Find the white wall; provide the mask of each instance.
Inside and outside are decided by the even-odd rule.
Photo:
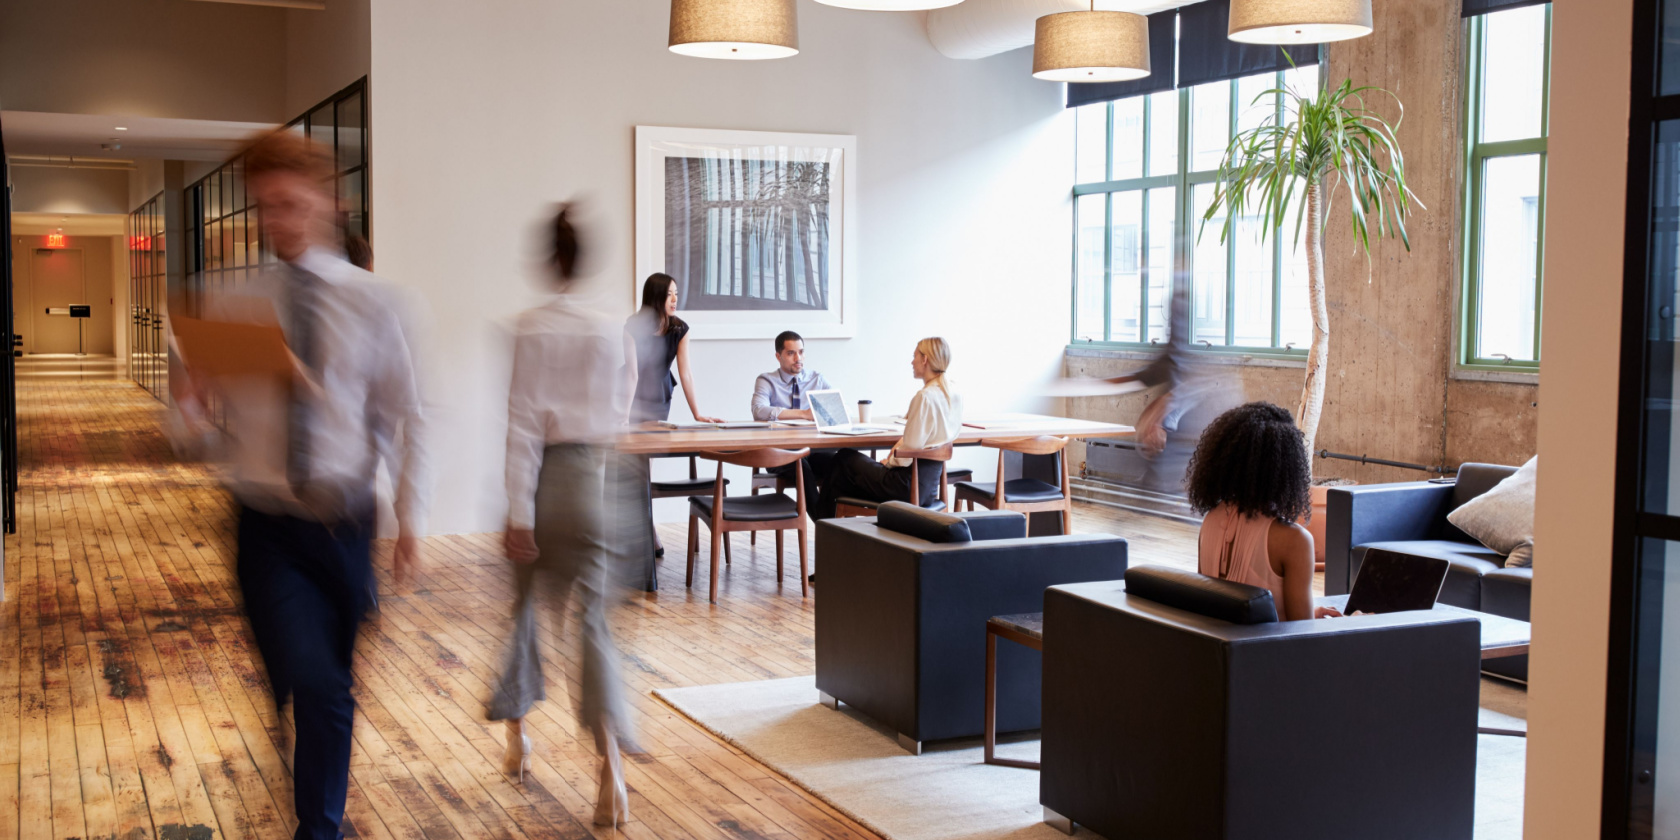
[[[944,59],[926,42],[920,15],[853,12],[801,3],[801,56],[781,61],[732,63],[678,57],[666,50],[669,5],[663,0],[575,3],[505,0],[468,4],[431,0],[372,1],[373,241],[380,273],[420,287],[440,324],[433,367],[442,400],[435,532],[497,530],[505,511],[501,480],[506,375],[493,325],[533,301],[533,224],[559,199],[587,195],[596,262],[618,315],[628,315],[633,278],[632,139],[636,124],[856,134],[859,139],[861,329],[856,339],[811,341],[809,360],[852,398],[870,397],[886,412],[905,404],[915,389],[908,362],[917,338],[942,333],[955,344],[954,377],[972,412],[1040,405],[1023,394],[1058,371],[1069,321],[1071,126],[1059,86],[1030,79],[1030,56],[1021,51],[974,63]],[[775,367],[768,335],[762,341],[693,341],[702,412],[745,418],[754,375]]]
[[[129,171],[128,188],[128,211],[131,212],[161,192],[164,187],[164,176],[165,162],[161,160],[150,160],[145,159],[136,161],[134,170]]]
[[[122,214],[131,211],[128,203],[130,174],[127,170],[18,165],[10,168],[13,187],[13,211],[21,213],[102,214]]]
[[[8,0],[0,5],[0,106],[10,110],[270,122],[284,119],[285,12],[275,8],[178,0]]]
[[[1552,34],[1551,127],[1548,150],[1546,266],[1539,450],[1544,456],[1536,506],[1536,568],[1532,605],[1534,645],[1530,668],[1525,835],[1530,840],[1574,840],[1599,836],[1606,693],[1619,356],[1632,0],[1573,0],[1555,3]]]
[[[285,58],[285,111],[288,119],[301,113],[369,73],[371,37],[368,0],[332,0],[324,10],[288,10],[285,14],[286,47]]]

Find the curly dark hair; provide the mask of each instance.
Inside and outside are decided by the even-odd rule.
[[[1311,510],[1311,469],[1303,436],[1289,411],[1269,402],[1250,402],[1223,413],[1206,428],[1188,465],[1186,484],[1190,504],[1203,514],[1222,504],[1231,504],[1243,516],[1263,515],[1285,522],[1297,521]]]

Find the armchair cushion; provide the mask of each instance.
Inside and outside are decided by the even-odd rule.
[[[1227,622],[1244,625],[1276,622],[1278,617],[1271,592],[1266,589],[1163,566],[1145,565],[1127,569],[1125,576],[1126,591],[1129,595]]]
[[[1531,566],[1533,538],[1537,464],[1537,455],[1514,473],[1501,480],[1494,487],[1462,504],[1448,515],[1448,522],[1500,554],[1508,556],[1511,566]]]
[[[912,536],[935,543],[957,543],[970,542],[972,537],[969,525],[963,518],[947,513],[926,509],[904,502],[893,501],[879,504],[877,508],[877,523],[880,528]]]

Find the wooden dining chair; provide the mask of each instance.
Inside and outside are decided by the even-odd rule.
[[[768,472],[756,467],[751,473],[751,495],[758,495],[761,489],[772,489],[776,492],[784,492],[790,486],[786,477]],[[750,544],[756,545],[756,531],[749,533]]]
[[[1065,449],[1069,438],[1050,436],[1017,439],[982,440],[980,445],[1000,450],[996,483],[960,482],[956,484],[956,502],[960,510],[965,503],[970,511],[976,504],[989,509],[1028,512],[1056,511],[1060,513],[1063,534],[1071,534],[1071,495],[1068,464]],[[1056,455],[1059,465],[1060,487],[1032,478],[1005,479],[1005,452],[1016,452],[1028,455]]]
[[[697,464],[698,456],[691,454],[687,456],[689,475],[687,479],[664,480],[650,480],[650,499],[673,498],[682,498],[713,493],[715,481],[711,478],[699,478],[697,472]],[[654,544],[661,555],[664,551],[656,526],[653,530]],[[725,562],[732,563],[732,554],[727,538],[724,544]],[[726,489],[729,482],[726,478],[722,484]]]
[[[942,446],[921,450],[903,450],[896,453],[897,457],[913,459],[911,487],[908,500],[910,504],[920,506],[921,492],[920,462],[931,461],[940,463],[939,497],[928,509],[947,510],[950,504],[949,486],[947,482],[946,465],[954,453],[954,445],[947,444]],[[875,515],[879,502],[851,497],[841,497],[836,504],[836,518],[871,516]]]
[[[719,463],[712,495],[691,495],[687,560],[687,586],[692,587],[696,554],[699,546],[698,522],[705,520],[711,532],[710,602],[716,604],[717,598],[720,545],[732,531],[775,531],[777,548],[777,585],[783,580],[783,531],[796,530],[799,544],[801,596],[808,596],[807,507],[802,470],[794,470],[796,497],[790,498],[783,491],[770,494],[729,497],[724,494],[723,464],[751,467],[776,467],[800,461],[810,453],[809,448],[790,450],[766,448],[733,452],[701,452],[700,456]]]

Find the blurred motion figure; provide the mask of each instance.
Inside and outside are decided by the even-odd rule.
[[[506,471],[509,512],[504,544],[516,574],[515,632],[510,656],[490,705],[489,719],[508,721],[504,772],[521,778],[529,768],[532,744],[522,722],[532,705],[545,697],[537,630],[537,602],[542,588],[550,591],[557,604],[555,625],[563,624],[566,604],[576,596],[581,614],[583,660],[580,720],[593,731],[602,760],[595,823],[607,827],[628,820],[628,800],[618,743],[631,731],[607,615],[610,546],[626,542],[608,534],[628,521],[640,525],[640,509],[614,510],[627,495],[608,485],[625,474],[613,468],[612,442],[625,422],[634,385],[634,340],[603,314],[586,309],[576,287],[581,243],[563,205],[552,223],[550,263],[556,281],[555,294],[544,304],[523,313],[518,320],[510,394]]]
[[[248,192],[259,210],[266,240],[277,259],[247,283],[205,301],[207,319],[280,326],[290,355],[290,374],[204,375],[187,359],[186,377],[171,377],[181,415],[203,436],[216,433],[201,422],[208,393],[215,392],[225,413],[225,479],[238,503],[237,570],[247,612],[278,703],[295,702],[296,747],[293,765],[297,840],[340,840],[352,739],[351,658],[358,625],[372,598],[370,547],[374,532],[376,471],[383,459],[396,481],[397,540],[392,564],[399,583],[417,572],[429,475],[421,394],[415,360],[417,307],[397,287],[349,264],[339,250],[330,164],[324,153],[297,135],[282,131],[258,137],[242,153]]]

